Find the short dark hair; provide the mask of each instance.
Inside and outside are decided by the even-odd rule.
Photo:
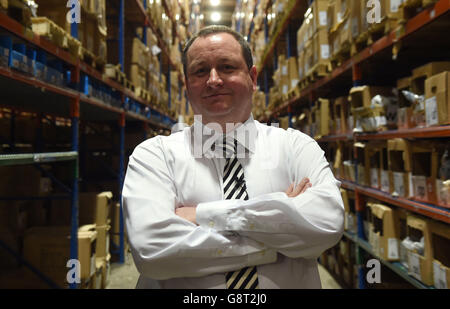
[[[182,61],[184,73],[187,78],[187,53],[189,49],[195,40],[200,37],[205,37],[212,34],[217,33],[228,33],[232,35],[237,41],[241,45],[242,53],[249,70],[253,67],[253,59],[251,49],[248,43],[241,34],[234,30],[226,26],[222,25],[212,25],[204,28],[199,31],[187,41],[183,50],[182,57]]]

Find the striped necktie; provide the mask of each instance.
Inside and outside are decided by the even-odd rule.
[[[224,169],[223,177],[224,195],[225,199],[241,199],[248,200],[248,194],[246,190],[246,184],[244,178],[244,173],[242,165],[239,162],[237,158],[237,140],[224,138],[223,144],[218,146],[223,150],[223,155],[226,159],[226,163]],[[256,266],[250,266],[236,271],[225,273],[227,289],[258,289],[258,279]]]

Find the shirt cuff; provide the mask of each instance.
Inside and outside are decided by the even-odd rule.
[[[252,223],[246,216],[246,209],[250,206],[262,202],[269,202],[276,199],[283,199],[288,197],[284,192],[274,192],[276,193],[265,194],[249,200],[241,200],[237,199],[231,200],[223,200],[198,204],[196,211],[196,221],[202,227],[214,229],[218,231],[232,231],[251,230]]]

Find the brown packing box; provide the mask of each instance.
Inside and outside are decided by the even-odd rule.
[[[95,262],[96,256],[97,231],[95,230],[91,230],[80,232],[78,232],[78,258],[80,262],[81,266],[81,279],[85,279],[90,278],[95,274],[96,268]]]
[[[432,62],[425,65],[413,69],[412,74],[411,85],[411,89],[413,93],[421,95],[425,94],[425,82],[427,78],[445,71],[450,71],[450,62]]]
[[[68,272],[67,263],[70,259],[70,227],[35,227],[28,229],[25,233],[23,247],[23,257],[47,276],[63,287],[67,285],[66,277]],[[81,269],[80,275],[82,280],[90,277],[92,261],[95,260],[95,247],[96,231],[92,232],[78,232],[78,260],[80,261]]]
[[[427,126],[440,125],[450,124],[450,71],[447,71],[434,75],[426,79],[425,84],[425,112],[426,122]]]
[[[316,102],[317,107],[316,112],[316,117],[317,131],[315,135],[315,137],[320,138],[320,137],[329,135],[329,123],[330,111],[329,113],[330,105],[329,100],[320,98]]]
[[[32,166],[25,165],[23,166],[6,166],[0,167],[0,189],[0,196],[5,197],[10,197],[25,196],[29,197],[34,196],[46,196],[50,194],[52,190],[52,183],[50,178],[42,176],[40,171],[36,168]]]
[[[400,259],[399,248],[399,243],[398,220],[396,216],[396,212],[391,208],[385,205],[372,203],[371,207],[372,215],[372,234],[371,241],[372,249],[379,258],[380,256],[383,260],[392,261],[396,261]]]
[[[383,149],[387,149],[387,145],[386,141],[370,141],[365,149],[365,172],[368,176],[368,185],[372,187],[372,188],[381,189],[381,173],[382,169],[387,170],[387,166],[384,167],[383,156]]]
[[[109,246],[110,244],[110,232],[111,226],[109,225],[105,225],[103,226],[96,226],[97,236],[96,252],[96,256],[99,258],[106,257],[110,252]]]
[[[411,148],[410,144],[407,140],[399,138],[395,138],[387,141],[388,155],[389,175],[390,193],[397,196],[409,197],[412,192],[411,187]]]
[[[329,43],[328,38],[328,34],[326,29],[319,29],[314,35],[312,40],[313,56],[313,65],[327,63],[327,62],[331,56],[331,52]]]
[[[409,103],[401,92],[404,90],[411,91],[411,82],[412,76],[406,76],[408,77],[401,78],[397,80],[397,89],[399,93],[397,97],[398,97],[398,112],[397,125],[398,129],[405,129],[412,128],[416,126],[414,118],[413,107],[410,102]]]
[[[288,75],[290,83],[289,84],[289,90],[295,89],[296,88],[299,81],[298,69],[297,64],[297,58],[295,57],[291,57],[287,60],[288,68]]]
[[[329,0],[314,0],[311,5],[308,9],[309,15],[305,16],[305,20],[307,19],[311,20],[309,22],[311,25],[313,34],[317,32],[320,29],[326,29],[328,21],[327,14],[328,4]]]
[[[436,142],[426,141],[416,141],[411,144],[411,160],[412,164],[411,168],[412,180],[412,197],[416,200],[428,203],[435,204],[437,203],[436,194],[436,183],[438,168],[438,153],[436,148],[437,146]]]
[[[95,223],[99,226],[107,225],[107,220],[109,216],[112,199],[113,195],[112,192],[108,192],[96,193],[93,192],[89,193],[79,193],[79,225],[91,224]]]
[[[357,154],[358,162],[357,169],[356,182],[361,185],[365,186],[369,184],[369,176],[370,176],[366,171],[366,150],[367,144],[365,143],[359,142],[355,142],[354,144],[355,150]]]
[[[411,239],[412,235],[414,241],[419,242],[422,236],[424,239],[424,249],[423,254],[421,254],[415,250],[407,250],[408,268],[409,274],[429,286],[433,285],[433,268],[432,270],[433,253],[431,229],[432,221],[419,217],[408,214],[407,219],[408,235]]]
[[[353,40],[357,39],[362,32],[361,15],[361,1],[351,1],[350,6],[350,28],[352,39]]]
[[[433,276],[434,286],[437,288],[448,289],[450,285],[450,226],[447,224],[442,224],[434,221],[432,225],[432,230],[433,266]]]
[[[349,95],[349,99],[351,100],[351,104],[352,108],[363,107],[370,107],[372,98],[377,95],[380,95],[388,97],[393,97],[392,87],[366,86],[360,86],[351,88]]]

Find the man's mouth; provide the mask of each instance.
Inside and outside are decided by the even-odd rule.
[[[216,94],[212,94],[204,96],[205,100],[207,98],[212,98],[222,96],[229,95],[226,93],[218,93]]]

